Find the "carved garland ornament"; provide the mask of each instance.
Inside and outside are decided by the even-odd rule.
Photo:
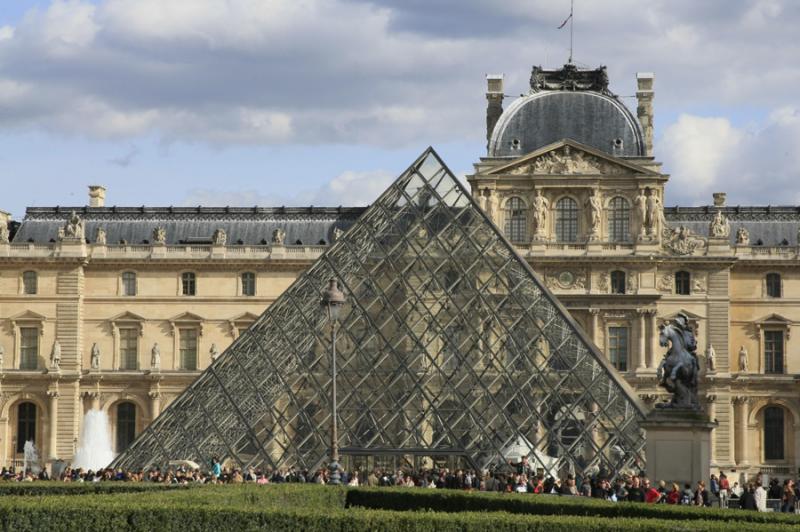
[[[545,281],[548,288],[555,289],[561,289],[565,290],[570,289],[586,289],[586,276],[585,272],[577,272],[566,270],[556,271],[558,270],[552,270],[547,273]]]

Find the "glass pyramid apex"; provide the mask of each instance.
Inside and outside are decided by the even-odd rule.
[[[331,393],[330,324],[320,306],[320,294],[330,278],[336,278],[349,299],[337,324],[338,445],[345,461],[368,457],[390,457],[420,468],[454,456],[474,469],[485,469],[528,455],[532,467],[548,474],[605,474],[610,478],[626,470],[644,468],[643,408],[637,397],[457,180],[432,148],[428,148],[305,273],[301,276],[113,462],[113,468],[146,469],[182,459],[208,465],[214,456],[244,467],[316,469],[330,457]]]

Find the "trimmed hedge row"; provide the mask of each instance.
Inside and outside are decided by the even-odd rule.
[[[152,483],[114,482],[71,482],[67,483],[55,481],[35,481],[33,482],[0,482],[0,496],[37,496],[60,495],[86,495],[153,492],[186,488],[188,486],[176,486]]]
[[[298,511],[289,509],[264,511],[216,507],[190,507],[175,505],[134,504],[114,501],[115,496],[82,497],[62,496],[23,501],[18,498],[0,500],[0,526],[4,530],[26,531],[45,530],[56,532],[78,530],[117,531],[161,531],[244,530],[301,530],[315,532],[370,530],[375,531],[418,531],[444,532],[492,530],[497,531],[532,531],[573,532],[583,530],[596,532],[685,530],[715,532],[730,532],[730,523],[698,520],[691,523],[654,519],[614,519],[573,516],[539,516],[517,515],[503,512],[475,513],[398,512],[361,509],[318,511],[310,510]],[[786,530],[784,526],[771,524],[755,524],[748,526],[749,532],[774,532]]]
[[[769,523],[784,525],[800,526],[800,516],[792,514],[764,513],[741,510],[716,509],[677,505],[662,505],[638,503],[617,503],[580,497],[566,497],[546,495],[481,493],[450,490],[427,490],[416,488],[352,488],[347,491],[346,506],[351,507],[404,511],[429,510],[439,512],[506,512],[515,514],[594,516],[609,518],[631,518],[681,520],[710,520],[726,522]]]

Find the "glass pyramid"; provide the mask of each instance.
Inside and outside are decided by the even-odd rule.
[[[363,213],[362,217],[272,304],[255,322],[114,461],[113,466],[132,469],[162,467],[172,460],[191,460],[208,465],[213,455],[243,466],[316,468],[328,462],[331,421],[330,326],[319,299],[330,278],[336,278],[348,298],[337,327],[338,404],[339,446],[346,467],[348,457],[400,457],[419,466],[455,456],[466,465],[480,470],[528,455],[533,467],[551,474],[615,474],[644,465],[643,407],[624,382],[434,152],[430,147]]]

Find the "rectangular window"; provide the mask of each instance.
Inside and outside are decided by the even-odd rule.
[[[39,329],[35,327],[24,327],[20,329],[20,369],[25,370],[36,370],[38,366],[39,346]]]
[[[256,278],[254,273],[250,272],[246,272],[241,274],[242,291],[242,295],[247,296],[255,296],[256,290]]]
[[[38,284],[37,273],[34,271],[25,271],[22,278],[23,280],[23,290],[24,294],[29,295],[33,295],[37,294],[38,288]]]
[[[683,271],[678,271],[675,275],[675,293],[678,295],[690,295],[691,285],[691,277],[689,272]]]
[[[128,296],[135,296],[137,292],[136,279],[136,274],[133,272],[124,272],[122,275],[122,279],[123,295]]]
[[[780,374],[784,373],[784,344],[783,331],[764,331],[765,367],[765,373],[772,374]]]
[[[119,329],[120,349],[120,369],[127,370],[134,370],[138,369],[138,329],[129,328],[127,329]]]
[[[780,274],[774,273],[769,273],[766,277],[766,283],[767,293],[768,297],[779,298],[782,296],[781,278]]]
[[[618,370],[623,372],[628,370],[628,347],[629,327],[609,327],[608,350],[609,354],[609,358],[613,366]]]
[[[194,296],[196,293],[196,278],[194,273],[190,272],[186,272],[181,275],[182,285],[182,294],[188,296]]]
[[[193,329],[180,329],[180,351],[181,369],[188,370],[196,370],[197,368],[198,349],[197,340],[197,330],[192,328]]]

